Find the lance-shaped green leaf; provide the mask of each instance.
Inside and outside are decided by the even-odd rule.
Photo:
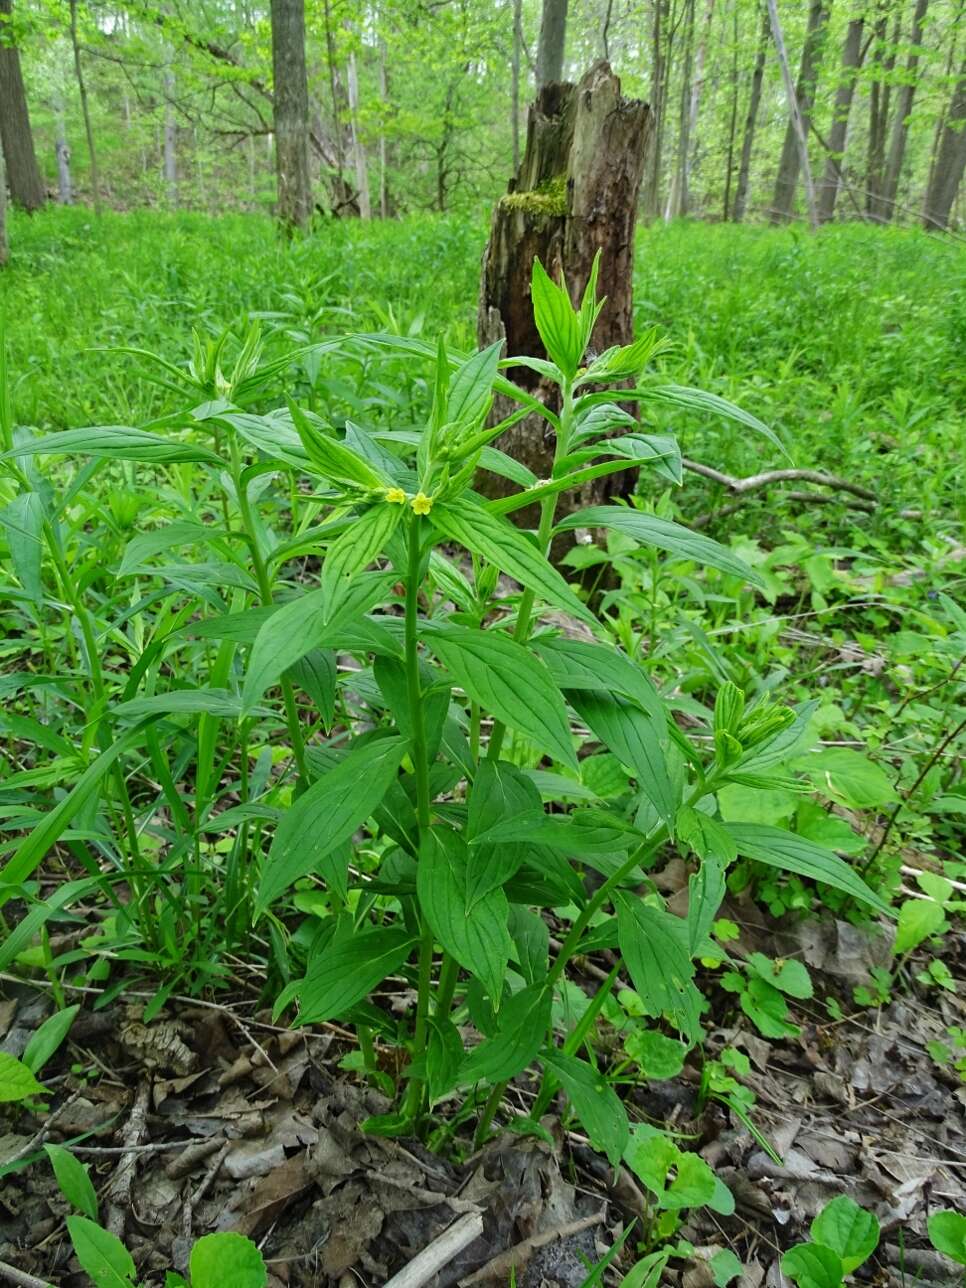
[[[497,1083],[514,1077],[531,1064],[545,1040],[551,1017],[551,992],[541,980],[513,994],[501,1009],[495,1034],[470,1051],[460,1068],[459,1083],[465,1085],[481,1082]]]
[[[71,1215],[66,1218],[66,1224],[76,1256],[82,1267],[98,1288],[132,1288],[136,1269],[133,1259],[119,1238],[86,1217]]]
[[[526,857],[526,845],[513,837],[499,843],[489,843],[486,838],[490,829],[500,824],[543,819],[543,807],[539,792],[531,779],[508,762],[485,759],[480,762],[469,796],[467,832],[469,843],[467,893],[473,899],[503,886],[517,871]]]
[[[291,991],[300,1000],[297,1024],[318,1023],[342,1016],[403,964],[417,940],[402,925],[358,931],[338,938],[311,959],[306,975]]]
[[[614,646],[562,637],[541,637],[533,641],[532,647],[544,661],[558,686],[565,691],[574,690],[600,691],[609,695],[620,695],[635,703],[653,719],[662,743],[665,739],[664,728],[667,716],[660,696],[643,669]]]
[[[502,341],[498,341],[488,347],[474,354],[459,366],[450,380],[446,410],[446,421],[471,429],[481,420],[491,404],[493,383],[496,377]]]
[[[835,853],[801,836],[776,827],[746,823],[725,823],[725,827],[734,840],[739,855],[831,886],[889,916],[895,915],[883,899]]]
[[[295,427],[308,456],[308,469],[333,482],[368,491],[376,491],[394,486],[394,480],[375,468],[359,454],[323,430],[303,413],[294,403],[290,402],[289,407]]]
[[[544,1065],[559,1081],[595,1148],[602,1151],[614,1167],[618,1166],[630,1139],[629,1123],[624,1105],[604,1076],[585,1061],[555,1051],[542,1057]]]
[[[42,599],[43,589],[41,572],[42,554],[43,503],[38,492],[22,492],[0,511],[0,525],[6,537],[14,570],[25,593],[36,602]]]
[[[248,715],[268,688],[292,665],[314,648],[343,642],[336,637],[344,626],[365,614],[380,599],[393,574],[362,574],[344,587],[341,598],[332,603],[327,586],[310,591],[281,606],[264,620],[256,636],[243,687],[243,713]]]
[[[221,458],[206,448],[132,428],[113,426],[102,426],[67,430],[19,444],[5,453],[0,460],[31,455],[84,455],[163,464],[179,462],[204,462],[218,466],[223,464]]]
[[[726,547],[681,525],[630,508],[614,506],[594,506],[574,513],[557,525],[556,531],[561,532],[581,528],[601,527],[621,533],[642,543],[662,549],[674,555],[740,578],[759,588],[764,588],[764,583],[759,575]]]
[[[645,904],[638,896],[619,894],[615,900],[620,950],[636,990],[640,995],[648,1014],[655,1017],[669,1015],[682,1031],[693,1039],[698,1032],[699,996],[692,982],[694,970],[690,954],[688,927],[685,922],[664,910]]]
[[[242,712],[241,698],[227,690],[205,687],[194,689],[174,690],[134,699],[120,704],[114,708],[114,713],[134,717],[142,717],[153,714],[192,715],[205,713],[225,718],[239,717]]]
[[[576,374],[584,344],[580,317],[572,305],[567,289],[553,282],[537,257],[533,263],[531,287],[535,324],[547,354],[566,376],[572,377]]]
[[[349,584],[386,546],[395,531],[404,512],[404,506],[383,501],[372,506],[357,518],[350,528],[335,540],[325,553],[321,585],[328,613],[338,605],[347,592]]]
[[[513,947],[508,930],[509,905],[502,889],[492,889],[481,895],[471,894],[471,876],[468,849],[462,837],[450,828],[434,828],[424,839],[417,868],[417,890],[420,906],[438,940],[449,953],[484,985],[494,1010],[499,1006],[507,963]]]
[[[710,932],[725,894],[725,884],[724,865],[717,859],[705,856],[696,873],[690,875],[687,920],[690,954],[699,954]]]
[[[422,629],[429,645],[470,698],[494,714],[496,718],[524,734],[557,759],[575,769],[577,765],[564,702],[546,667],[523,646],[501,632],[424,623]]]
[[[557,571],[546,560],[533,542],[505,519],[488,511],[483,505],[466,498],[456,498],[433,506],[430,517],[433,525],[449,539],[457,542],[502,570],[547,603],[575,616],[591,625],[596,625],[595,620]]]
[[[378,806],[395,776],[407,745],[403,739],[395,736],[368,742],[352,750],[332,769],[325,773],[295,801],[282,818],[266,861],[256,903],[256,912],[260,913],[298,878],[315,871],[323,858],[352,835]]]
[[[710,392],[686,386],[667,385],[646,387],[640,391],[644,400],[684,409],[698,411],[728,420],[750,429],[766,438],[787,458],[788,454],[779,437],[765,423],[728,400]]]
[[[639,787],[672,833],[678,802],[678,794],[669,773],[662,744],[664,728],[637,707],[619,698],[582,690],[570,690],[567,699],[594,734],[636,777]]]

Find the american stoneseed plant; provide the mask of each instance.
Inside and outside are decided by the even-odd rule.
[[[334,1019],[354,1027],[365,1072],[394,1102],[367,1129],[442,1139],[470,1120],[484,1140],[510,1080],[536,1065],[541,1083],[517,1129],[531,1132],[560,1090],[592,1141],[613,1163],[642,1149],[589,1040],[621,970],[629,975],[646,1016],[690,1047],[701,1043],[703,999],[694,981],[695,959],[722,954],[709,940],[731,862],[739,857],[824,883],[881,912],[885,903],[833,852],[781,828],[721,821],[715,793],[726,784],[787,788],[809,715],[723,685],[706,738],[685,737],[639,659],[623,653],[547,557],[554,536],[580,528],[608,529],[661,552],[722,571],[738,591],[757,576],[724,545],[630,505],[599,505],[555,519],[562,495],[615,470],[644,468],[679,484],[682,458],[673,437],[645,433],[622,406],[655,403],[701,410],[779,443],[759,420],[717,397],[644,375],[661,342],[653,332],[582,364],[600,308],[594,271],[579,307],[535,262],[531,296],[547,359],[499,356],[498,345],[467,357],[408,338],[364,335],[313,346],[310,351],[383,353],[433,368],[432,412],[422,429],[334,427],[296,403],[262,416],[246,409],[279,367],[261,363],[255,333],[226,377],[219,345],[200,346],[189,372],[167,365],[163,380],[204,400],[143,430],[82,429],[11,445],[5,457],[29,490],[35,454],[68,452],[199,465],[210,471],[211,517],[144,534],[127,567],[178,544],[202,540],[222,561],[178,574],[192,594],[166,608],[132,670],[123,703],[91,709],[100,751],[67,797],[26,837],[3,871],[3,899],[26,891],[32,910],[4,944],[0,961],[14,961],[49,917],[96,886],[115,900],[114,930],[129,954],[173,960],[189,941],[195,965],[213,955],[213,920],[227,942],[263,942],[273,969],[275,1014],[299,1026]],[[45,903],[28,884],[50,846],[66,833],[76,837],[99,792],[132,841],[110,870],[94,868]],[[552,1017],[573,960],[600,949],[617,950],[616,965],[562,1036]],[[540,415],[556,443],[551,478],[539,480],[492,445],[512,422]],[[156,857],[138,850],[128,760],[156,782],[171,821]],[[694,861],[687,918],[670,913],[648,873],[670,844]],[[632,790],[603,800],[583,768],[590,745],[599,743],[631,773]],[[199,639],[208,650],[209,684],[172,688],[169,658]],[[525,395],[500,372],[526,364],[559,388],[558,412]],[[294,534],[280,540],[259,510],[280,470]],[[479,468],[505,475],[519,490],[490,502],[472,489]],[[282,712],[288,750],[264,748],[250,768],[257,731]],[[215,910],[204,908],[211,834],[219,838]],[[507,516],[538,502],[537,533],[520,531]],[[510,418],[488,425],[494,391],[517,402]],[[279,573],[297,556],[310,560],[287,597]],[[210,612],[215,576],[228,588],[230,612]],[[713,1186],[682,1195],[679,1207],[712,1201]],[[405,989],[416,1000],[389,1010],[378,1001]],[[551,953],[547,914],[552,912],[561,940]],[[224,810],[224,777],[232,778],[232,806]]]

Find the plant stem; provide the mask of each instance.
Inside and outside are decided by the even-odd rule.
[[[563,1045],[562,1050],[563,1055],[574,1055],[578,1052],[599,1014],[607,998],[610,994],[621,968],[621,964],[619,960],[611,970]],[[557,1088],[557,1079],[545,1071],[537,1098],[529,1115],[534,1121],[538,1121],[547,1108]]]
[[[431,824],[431,805],[427,749],[418,653],[418,606],[420,583],[422,518],[413,514],[410,525],[405,611],[405,660],[411,732],[411,759],[413,763],[416,787],[416,808],[419,850],[428,834]],[[413,1061],[417,1063],[425,1056],[428,1033],[428,1020],[432,987],[432,968],[435,943],[431,926],[424,920],[421,933],[417,1004],[413,1042]],[[421,1076],[410,1079],[403,1110],[404,1114],[416,1118],[422,1106],[425,1079]]]

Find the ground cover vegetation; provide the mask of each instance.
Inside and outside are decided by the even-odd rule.
[[[552,1124],[562,1121],[588,1175],[626,1177],[612,1237],[586,1243],[591,1218],[578,1205],[553,1247],[578,1242],[577,1283],[603,1274],[656,1284],[699,1272],[720,1283],[768,1266],[747,1223],[747,1169],[784,1181],[803,1214],[776,1241],[785,1275],[801,1285],[839,1283],[867,1264],[936,1276],[962,1253],[962,1192],[941,1165],[957,1139],[964,1040],[957,985],[963,857],[961,525],[962,263],[954,247],[917,232],[845,225],[821,233],[672,225],[643,230],[637,251],[635,344],[595,356],[584,351],[597,312],[593,282],[577,305],[536,266],[532,299],[560,409],[541,409],[556,446],[553,476],[540,481],[495,448],[487,414],[494,389],[530,412],[497,348],[473,353],[473,284],[485,230],[471,217],[333,226],[321,237],[279,244],[268,221],[178,215],[90,218],[77,209],[17,219],[21,256],[4,281],[3,454],[4,626],[3,973],[45,984],[51,1000],[4,1057],[4,1097],[14,1104],[3,1201],[64,1191],[72,1249],[96,1284],[177,1270],[203,1286],[212,1263],[267,1281],[244,1235],[315,1283],[353,1258],[276,1238],[244,1208],[232,1244],[150,1248],[126,1216],[133,1176],[97,1193],[83,1163],[94,1126],[126,1114],[83,1027],[127,1008],[108,1039],[194,1122],[185,1083],[200,1075],[191,999],[226,1006],[280,1078],[292,1033],[329,1033],[343,1088],[307,1083],[308,1102],[340,1102],[371,1141],[424,1142],[439,1160],[541,1158],[542,1186],[564,1191]],[[939,1155],[900,1199],[853,1166],[794,1145],[782,1052],[816,1045],[855,1063],[917,1057],[912,1090],[871,1080],[877,1099],[927,1118],[893,1149]],[[555,520],[557,501],[589,478],[633,470],[632,496]],[[24,1233],[0,1258],[47,1276],[64,1273],[71,1244],[33,1251]],[[320,1127],[235,1178],[235,1193],[290,1171]],[[736,493],[733,481],[790,465],[818,472]],[[512,484],[508,498],[485,503],[473,483],[494,470]],[[92,1117],[55,1129],[65,1095],[92,1105]],[[134,1034],[165,1034],[163,1053],[133,1055]],[[509,517],[536,500],[540,524],[529,537]],[[860,1209],[820,1188],[843,1171]],[[577,535],[556,569],[546,557],[555,533]],[[898,1264],[876,1238],[909,1227]],[[417,1239],[411,1230],[380,1250],[389,1264]],[[440,289],[426,293],[423,265],[434,257]],[[53,1104],[56,1144],[39,1126]],[[921,1208],[927,1179],[944,1196]]]

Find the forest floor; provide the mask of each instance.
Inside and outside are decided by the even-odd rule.
[[[829,844],[870,868],[870,881],[896,902],[924,897],[917,872],[966,883],[962,742],[949,737],[966,711],[961,665],[966,629],[955,613],[966,581],[962,454],[966,377],[966,256],[955,242],[892,229],[830,228],[813,240],[801,232],[685,225],[642,231],[636,283],[637,324],[659,324],[675,342],[668,375],[733,399],[785,433],[797,466],[828,471],[859,487],[860,493],[780,482],[740,496],[719,480],[694,475],[667,505],[757,566],[770,590],[747,611],[711,581],[652,579],[649,565],[617,544],[608,551],[620,581],[604,600],[618,640],[658,626],[665,641],[654,662],[664,684],[687,698],[704,678],[732,677],[817,703],[816,728],[826,753],[860,755],[863,764],[830,760],[822,806],[786,792],[729,788],[731,818],[831,828]],[[109,1228],[123,1234],[148,1284],[184,1267],[192,1235],[234,1228],[259,1241],[276,1286],[382,1284],[455,1222],[479,1214],[484,1230],[431,1282],[579,1286],[636,1221],[627,1243],[595,1278],[614,1284],[658,1234],[641,1223],[642,1193],[629,1172],[612,1170],[564,1116],[547,1118],[551,1142],[503,1132],[477,1153],[466,1139],[435,1155],[416,1142],[360,1135],[359,1120],[386,1106],[351,1070],[352,1035],[334,1023],[295,1032],[274,1025],[262,988],[265,954],[229,958],[220,987],[174,988],[147,1024],[142,1013],[166,981],[134,961],[111,960],[100,979],[78,973],[103,909],[91,905],[50,926],[53,949],[75,960],[52,980],[26,958],[0,978],[0,1049],[19,1055],[58,997],[81,1006],[66,1043],[44,1070],[50,1114],[6,1107],[0,1120],[0,1261],[66,1288],[82,1288],[43,1143],[66,1140],[91,1170]],[[740,1288],[785,1288],[778,1260],[830,1198],[844,1192],[880,1216],[882,1243],[857,1280],[894,1286],[961,1284],[963,1272],[930,1250],[924,1227],[930,1210],[966,1207],[966,944],[958,893],[941,928],[910,953],[894,953],[891,929],[803,881],[745,875],[720,915],[736,928],[730,954],[802,961],[812,977],[811,998],[792,1000],[785,1036],[767,1036],[710,967],[699,982],[710,1003],[705,1050],[672,1079],[632,1080],[621,1092],[636,1119],[665,1124],[682,1146],[699,1151],[736,1195],[733,1216],[693,1208],[677,1233],[698,1251],[673,1259],[661,1283],[709,1288],[708,1249],[731,1248],[744,1265]],[[279,246],[266,220],[138,215],[92,218],[77,209],[12,221],[13,267],[0,281],[17,423],[47,431],[91,424],[142,425],[164,409],[164,393],[109,345],[149,349],[180,363],[190,354],[192,326],[209,334],[252,315],[287,344],[336,330],[383,328],[471,347],[482,223],[473,219],[414,220],[385,226],[330,225],[302,244]],[[81,526],[114,562],[137,529],[138,510],[157,513],[171,499],[139,493],[123,470],[90,501]],[[690,416],[668,417],[686,455],[733,479],[783,463],[762,460],[759,446]],[[703,1093],[707,1064],[739,1051],[753,1129]],[[24,805],[50,807],[30,791],[58,787],[56,775],[0,786],[4,854]],[[684,897],[685,869],[670,848],[659,881],[673,908]],[[369,397],[324,374],[312,384],[320,401]],[[4,719],[12,768],[32,774],[44,761],[19,756],[17,727]],[[587,995],[610,963],[586,960],[571,983]],[[535,1088],[524,1076],[508,1090],[509,1103],[525,1109]],[[20,629],[1,635],[4,657],[18,657]],[[382,1000],[403,1012],[413,999],[401,990]]]

